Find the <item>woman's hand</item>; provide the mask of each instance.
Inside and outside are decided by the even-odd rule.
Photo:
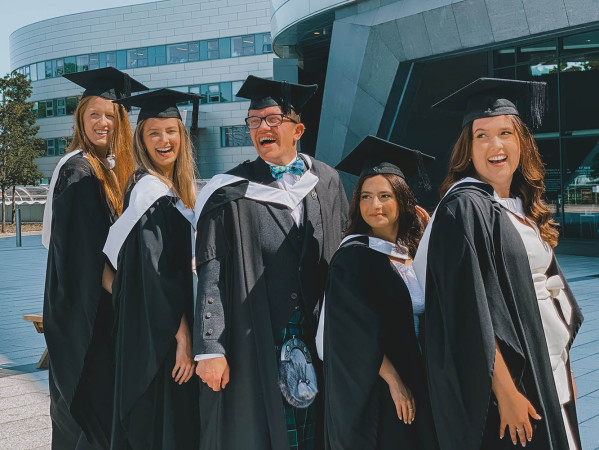
[[[194,372],[194,363],[192,355],[192,347],[191,338],[185,315],[183,315],[179,329],[175,337],[177,342],[176,355],[176,361],[172,372],[172,376],[175,382],[179,383],[180,385],[188,381],[192,376]]]
[[[498,402],[498,406],[500,417],[500,422],[499,437],[503,440],[506,427],[509,427],[509,432],[514,446],[519,441],[523,447],[526,446],[526,441],[532,441],[533,431],[529,416],[537,420],[541,420],[541,417],[527,398],[518,391],[512,379],[508,368],[496,342],[495,367],[493,375],[492,388]]]
[[[415,400],[409,388],[404,384],[399,375],[385,354],[379,373],[379,375],[388,383],[391,396],[395,405],[399,420],[403,421],[406,424],[411,424],[415,418],[416,407],[415,404]]]

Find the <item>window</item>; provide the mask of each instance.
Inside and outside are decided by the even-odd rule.
[[[75,96],[71,97],[67,97],[66,100],[66,114],[70,115],[74,114],[75,111],[79,100],[79,98]]]
[[[89,70],[94,70],[100,68],[99,62],[99,58],[98,54],[90,54],[89,57]]]
[[[207,59],[218,59],[219,57],[219,44],[218,40],[210,40],[208,41],[207,42]]]
[[[247,99],[241,98],[236,96],[237,92],[239,92],[240,89],[244,82],[242,81],[235,81],[231,83],[232,87],[232,92],[234,96],[235,94],[234,101],[247,101]]]
[[[53,62],[51,61],[45,61],[44,66],[45,64],[45,78],[49,78],[54,77]]]
[[[224,83],[220,83],[220,101],[223,102],[230,102],[233,100],[232,95],[232,90],[231,83],[229,82],[222,82]]]
[[[231,126],[229,127],[221,127],[221,147],[230,147],[249,146],[253,145],[250,137],[249,132],[246,126]]]
[[[231,38],[221,38],[218,40],[219,44],[219,54],[218,58],[224,59],[225,58],[230,58],[231,56]]]
[[[127,51],[127,68],[146,67],[148,64],[148,52],[147,48],[139,48],[137,49],[132,49]]]
[[[69,74],[69,73],[73,73],[77,71],[77,58],[75,57],[67,57],[65,58],[64,59],[64,73]],[[55,76],[59,76],[61,75],[57,75]]]
[[[156,46],[154,47],[148,47],[148,66],[162,65],[166,64],[166,46]]]
[[[231,38],[231,56],[234,57],[254,55],[255,54],[254,39],[254,35],[246,35],[248,36],[237,37]]]
[[[219,103],[221,98],[220,86],[219,82],[215,84],[207,84],[201,86],[201,94],[206,96],[204,103]]]
[[[166,46],[167,56],[167,60],[168,64],[184,63],[191,61],[199,61],[200,59],[199,42],[191,42],[189,43],[185,43],[170,45]]]
[[[46,155],[49,156],[54,156],[55,154],[55,139],[47,139],[46,142]]]
[[[50,76],[58,77],[62,76],[65,72],[65,61],[62,59],[57,59],[52,61],[53,75]]]
[[[55,99],[56,105],[56,115],[58,116],[62,116],[66,115],[66,100],[65,98]]]
[[[54,107],[53,109],[54,101],[52,100],[48,100],[44,103],[46,103],[46,117],[53,117],[54,115]]]
[[[69,141],[68,138],[64,137],[63,137],[56,139],[58,142],[57,151],[57,155],[62,155],[65,153],[65,149],[68,145]]]
[[[266,34],[264,34],[262,38],[262,53],[271,53],[272,51],[272,39],[270,33]]]
[[[81,55],[76,57],[77,65],[77,72],[80,72],[89,70],[89,55]]]
[[[46,78],[45,62],[39,62],[41,63],[37,63],[37,74],[38,80],[42,80],[42,79]]]
[[[31,66],[30,64],[30,74],[29,74],[31,81],[37,81],[38,77],[37,76],[37,66],[36,64],[32,64]]]
[[[120,70],[126,69],[127,67],[127,51],[125,50],[120,50],[116,52],[116,68]]]

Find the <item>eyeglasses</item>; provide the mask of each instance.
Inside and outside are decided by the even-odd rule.
[[[268,126],[273,127],[277,127],[281,125],[284,121],[285,118],[292,122],[297,124],[298,122],[284,114],[271,114],[264,117],[254,116],[250,116],[245,118],[245,122],[249,129],[256,129],[260,127],[264,120]]]

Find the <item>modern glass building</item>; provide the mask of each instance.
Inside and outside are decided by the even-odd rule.
[[[83,89],[62,78],[63,74],[111,66],[127,72],[152,89],[167,88],[204,95],[200,109],[198,134],[194,137],[200,174],[204,179],[220,173],[255,155],[243,122],[249,103],[233,96],[249,73],[269,78],[273,76],[273,62],[276,58],[272,51],[270,28],[270,3],[264,0],[229,0],[207,1],[161,0],[130,6],[93,11],[45,20],[19,29],[10,36],[11,68],[31,77],[33,89],[32,100],[38,116],[39,136],[46,140],[46,155],[36,160],[47,181],[72,136],[73,115]],[[184,117],[189,127],[191,117],[191,105],[180,105],[190,112]],[[135,109],[129,117],[135,125],[137,114]]]
[[[438,200],[437,189],[445,175],[451,147],[459,135],[461,119],[431,110],[430,106],[458,88],[481,76],[547,81],[549,93],[548,112],[536,137],[546,169],[547,199],[566,237],[589,239],[599,244],[599,2],[591,0],[426,0],[319,0],[307,2],[300,0],[272,0],[273,47],[276,55],[300,59],[300,82],[317,82],[324,86],[311,131],[317,135],[316,157],[334,165],[367,134],[373,134],[437,156],[429,171],[435,189],[428,194],[415,187],[423,204],[433,207]]]

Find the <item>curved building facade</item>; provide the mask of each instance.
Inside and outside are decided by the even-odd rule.
[[[599,244],[599,2],[594,0],[334,0],[271,0],[273,48],[277,55],[299,59],[300,82],[317,82],[323,87],[315,127],[317,131],[316,157],[330,164],[337,164],[365,135],[372,134],[437,156],[429,171],[435,188],[429,193],[418,191],[422,203],[431,207],[438,201],[437,188],[445,175],[450,151],[460,131],[460,119],[431,110],[430,106],[451,92],[479,77],[486,76],[526,80],[546,81],[548,86],[548,109],[542,129],[536,130],[536,139],[546,167],[547,199],[566,237],[589,239]],[[344,178],[349,189],[354,179]]]
[[[110,66],[123,70],[152,89],[167,88],[204,94],[200,109],[198,134],[195,138],[198,165],[202,178],[208,178],[256,155],[243,122],[249,103],[233,96],[249,73],[268,78],[273,76],[273,58],[270,34],[270,3],[265,0],[164,0],[135,5],[74,14],[42,21],[20,28],[10,36],[10,68],[30,76],[34,92],[30,101],[35,102],[40,129],[38,136],[47,140],[47,154],[36,161],[45,178],[49,178],[72,133],[73,113],[83,89],[62,78],[62,74]],[[129,117],[135,125],[137,113],[135,109]],[[190,110],[184,117],[189,128],[191,117]]]

